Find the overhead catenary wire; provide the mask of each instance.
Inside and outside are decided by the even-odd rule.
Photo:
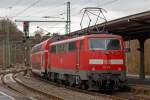
[[[40,14],[46,13],[43,11],[47,11],[45,12],[48,13],[51,11],[53,11],[59,8],[65,7],[63,6],[66,4],[61,4],[56,7],[54,8],[53,6],[53,9],[50,9],[49,7],[36,11],[33,12],[35,13],[32,13],[32,15],[35,14],[41,13]],[[58,15],[60,15],[65,12],[60,11],[62,12]],[[56,13],[55,15],[51,15],[53,16],[57,16]],[[29,14],[28,16],[30,16]],[[49,15],[47,15],[47,16],[48,16]]]
[[[19,16],[16,18],[35,18],[33,19],[39,18],[43,20],[44,19],[48,19],[52,18],[57,19],[65,19],[62,17],[53,16],[49,16],[45,15],[47,16],[43,15],[45,16]]]
[[[106,3],[102,3],[103,7],[105,5],[111,4],[109,3],[113,4],[111,3],[115,2],[119,0],[110,0],[108,1],[104,2]],[[19,12],[18,15],[16,13],[16,16],[19,16],[20,15],[26,11],[27,10],[31,8],[30,5],[29,7],[23,10],[22,9],[22,13],[21,11],[19,15]],[[41,0],[37,0],[35,3],[38,1],[39,1]],[[55,8],[59,8],[61,7],[57,7]],[[77,14],[79,14],[78,12]],[[33,4],[34,4],[34,3],[33,2]],[[31,5],[32,5],[32,4],[31,3]],[[63,5],[62,6],[63,8]],[[47,9],[47,8],[46,7],[46,9]],[[63,12],[64,14],[64,11]],[[34,11],[34,13],[35,13],[35,12]],[[32,17],[32,16],[31,15],[31,17]]]
[[[12,8],[22,2],[19,0],[15,0],[17,1],[13,1],[15,2],[13,3],[7,7],[5,8],[10,8],[11,7]]]
[[[16,17],[22,14],[26,11],[34,6],[42,0],[38,0],[36,1],[30,5],[26,8],[19,12],[14,16],[12,17]]]
[[[112,0],[110,1],[110,0],[101,4],[98,4],[97,7],[100,7],[109,5],[114,3],[118,1],[119,0]],[[81,12],[80,11],[75,14],[71,15],[72,16],[78,16]]]
[[[100,7],[105,6],[106,6],[114,3],[118,1],[119,0],[113,0],[106,2],[100,5],[97,6],[102,6]]]
[[[97,16],[97,17],[102,19],[106,22],[105,25],[102,30],[104,30],[107,22],[106,17],[106,15],[105,17],[103,13],[100,14],[104,17],[102,17],[99,15],[93,13],[89,11],[88,12],[89,14],[93,14],[93,15]],[[108,1],[107,1],[101,4],[102,5],[97,5],[98,7],[101,6],[106,6],[114,3],[118,1],[119,0],[110,0]],[[83,28],[81,24],[82,24],[83,18],[85,14],[85,12],[82,16],[80,23],[81,30]],[[73,17],[78,16],[79,16],[80,13],[81,15],[81,11],[77,13],[70,16],[75,16]],[[96,23],[97,25],[98,20],[97,18],[95,25]],[[89,15],[86,16],[89,18]],[[90,21],[91,23],[91,19],[89,19]],[[105,9],[104,12],[106,12]],[[88,26],[89,28],[89,25]],[[96,27],[96,29],[97,29],[97,28]]]

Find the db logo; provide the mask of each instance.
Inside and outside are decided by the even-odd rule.
[[[104,64],[110,64],[110,60],[104,60]]]
[[[101,68],[106,69],[110,69],[112,67],[108,66],[104,66]]]

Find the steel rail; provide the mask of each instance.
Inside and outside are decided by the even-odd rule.
[[[51,100],[51,99],[54,100],[64,100],[64,99],[57,96],[52,95],[47,93],[34,88],[29,86],[26,84],[25,84],[16,78],[16,75],[15,77],[16,74],[13,74],[13,78],[16,82],[24,87],[29,89],[30,90],[37,92],[40,94],[41,94],[47,97]]]

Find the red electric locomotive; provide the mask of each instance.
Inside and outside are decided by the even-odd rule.
[[[105,34],[93,34],[89,35],[86,35],[74,38],[59,41],[55,42],[49,43],[49,47],[48,52],[49,57],[45,59],[44,59],[46,63],[48,60],[48,67],[45,67],[45,75],[50,79],[56,81],[58,80],[63,82],[66,84],[73,86],[78,86],[82,88],[83,89],[93,88],[102,89],[110,89],[114,88],[115,89],[122,86],[125,83],[126,79],[125,55],[124,50],[124,43],[122,37],[117,35]],[[34,60],[32,57],[32,61],[34,62]],[[43,59],[40,60],[43,61]]]

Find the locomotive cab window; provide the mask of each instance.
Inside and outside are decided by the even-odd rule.
[[[107,48],[106,46],[107,50],[120,50],[121,49],[120,45],[120,41],[116,39],[108,39],[107,42],[107,46],[106,44]]]
[[[118,39],[112,38],[90,38],[89,41],[89,49],[92,50],[120,50],[121,49],[120,42]]]
[[[54,45],[52,46],[50,51],[52,52],[50,53],[56,53],[56,45]]]

